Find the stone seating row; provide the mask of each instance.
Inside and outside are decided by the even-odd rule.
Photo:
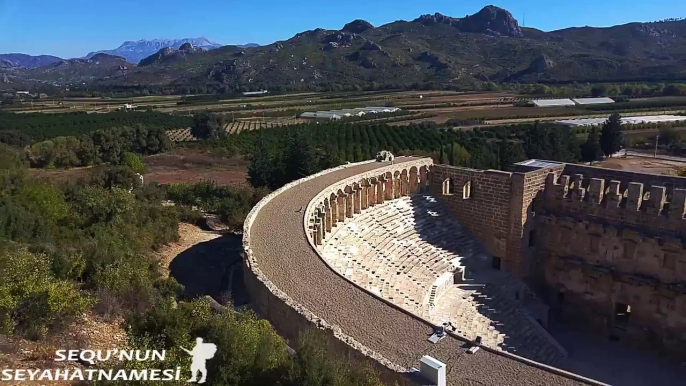
[[[491,283],[474,290],[445,281],[446,277],[463,265],[465,259],[488,256],[463,227],[446,212],[436,200],[414,196],[387,201],[336,224],[331,233],[326,234],[320,249],[327,262],[343,275],[358,285],[399,306],[439,324],[449,320],[456,328],[456,332],[471,339],[481,336],[485,345],[514,353],[548,364],[556,364],[561,355],[539,332],[525,315],[517,300],[518,295],[525,286],[517,279],[508,274],[493,270],[489,279]]]
[[[429,202],[416,209],[407,197],[387,202],[337,224],[325,238],[322,248],[323,255],[331,265],[345,276],[375,293],[421,314],[427,313],[430,303],[434,303],[441,294],[435,292],[444,290],[445,286],[434,285],[443,274],[453,272],[459,265],[459,256],[453,252],[458,246],[468,253],[472,252],[471,238],[455,233],[463,228],[453,221],[438,221],[429,213],[434,209],[439,210],[438,202]],[[438,241],[444,247],[435,247]]]

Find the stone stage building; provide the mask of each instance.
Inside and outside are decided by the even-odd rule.
[[[630,345],[653,348],[683,361],[686,324],[686,254],[683,247],[686,179],[615,171],[591,167],[533,160],[516,165],[511,173],[436,165],[428,158],[398,157],[394,163],[368,162],[346,165],[293,182],[264,198],[249,215],[244,226],[245,284],[252,295],[255,311],[270,320],[280,334],[294,343],[304,330],[320,331],[337,350],[352,359],[374,367],[386,381],[409,382],[421,356],[429,355],[446,363],[448,384],[527,384],[536,385],[601,384],[567,370],[568,352],[547,330],[548,325],[566,322]],[[436,326],[445,327],[445,338],[434,345],[426,340]],[[483,349],[471,355],[467,349],[476,345]]]

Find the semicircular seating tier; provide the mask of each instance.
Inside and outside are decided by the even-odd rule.
[[[492,268],[490,255],[428,190],[428,170],[413,168],[370,178],[354,179],[332,187],[315,198],[308,207],[311,240],[326,263],[339,274],[360,287],[397,306],[437,325],[443,325],[469,340],[480,336],[484,345],[551,365],[558,364],[564,355],[550,339],[536,320],[547,314],[547,307],[535,299],[525,285],[512,275]]]

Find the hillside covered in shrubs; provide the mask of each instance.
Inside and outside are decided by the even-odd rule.
[[[130,166],[96,168],[92,176],[75,184],[61,185],[31,177],[20,154],[8,146],[0,144],[0,335],[41,341],[52,335],[60,335],[69,323],[78,322],[85,312],[108,318],[124,318],[129,349],[167,349],[165,367],[189,369],[190,357],[180,351],[179,346],[190,347],[196,336],[202,336],[218,345],[218,355],[208,363],[208,385],[380,385],[375,376],[363,369],[352,370],[347,363],[328,351],[315,336],[304,336],[300,342],[293,342],[298,349],[295,355],[289,354],[285,341],[278,336],[267,322],[246,311],[217,313],[203,300],[180,301],[182,287],[174,279],[163,274],[152,252],[167,243],[178,239],[179,218],[184,216],[184,205],[174,206],[162,205],[165,198],[218,211],[238,223],[262,193],[245,190],[226,191],[211,184],[167,189],[156,185],[139,185]],[[136,166],[129,155],[127,165]],[[129,361],[124,366],[137,364]]]

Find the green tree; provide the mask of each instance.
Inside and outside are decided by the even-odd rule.
[[[589,162],[590,165],[595,161],[601,160],[603,155],[603,151],[600,144],[600,136],[597,127],[592,127],[591,131],[588,136],[586,140],[582,145],[581,150],[581,160],[585,162]]]
[[[226,135],[226,131],[224,129],[226,123],[223,115],[205,113],[201,113],[194,116],[194,124],[191,130],[192,134],[197,138],[210,139],[218,138]]]
[[[267,187],[272,186],[273,177],[273,165],[269,156],[266,151],[258,151],[250,157],[250,163],[248,169],[248,180],[253,187]]]
[[[131,152],[125,152],[123,158],[123,165],[129,168],[137,173],[144,173],[144,165],[142,159],[137,155]]]
[[[25,182],[18,192],[17,197],[24,207],[38,214],[55,222],[60,220],[67,216],[69,211],[69,207],[61,190],[50,184],[31,180]]]
[[[451,164],[455,166],[469,166],[470,162],[471,156],[467,149],[459,144],[452,141],[451,146]]]
[[[308,176],[319,171],[319,158],[310,138],[306,138],[302,132],[297,132],[293,138],[291,138],[286,161],[286,182],[288,182]],[[359,146],[355,149],[359,149]]]
[[[598,86],[593,86],[591,89],[591,93],[593,97],[601,97],[607,95],[607,86],[603,85],[596,85]]]
[[[525,154],[520,143],[513,143],[509,141],[505,140],[499,142],[498,146],[499,166],[501,170],[505,170],[513,164],[527,159]]]
[[[440,148],[439,159],[439,164],[445,164],[444,155],[444,154],[443,135],[441,134]]]
[[[600,145],[603,152],[606,156],[610,157],[621,149],[623,138],[623,127],[620,114],[615,111],[603,125],[600,135]]]

